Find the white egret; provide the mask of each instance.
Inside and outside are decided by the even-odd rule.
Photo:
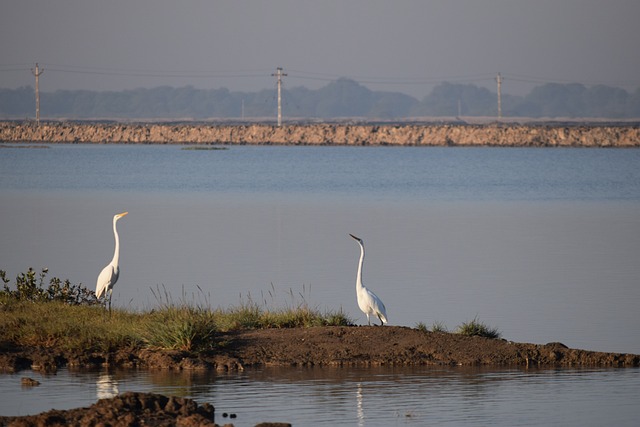
[[[104,295],[109,305],[109,311],[111,307],[111,297],[114,285],[118,279],[119,275],[119,236],[117,230],[116,224],[118,220],[128,214],[128,212],[122,212],[124,213],[116,214],[113,218],[113,229],[115,240],[115,249],[113,258],[109,264],[104,268],[98,276],[95,293],[97,298],[99,299]]]
[[[359,238],[351,234],[349,234],[352,238],[356,240],[360,246],[361,250],[356,281],[356,290],[358,306],[366,315],[368,320],[368,324],[371,325],[370,320],[370,315],[375,315],[380,319],[382,327],[387,321],[386,309],[383,303],[373,292],[363,285],[362,280],[362,272],[364,257],[364,245],[362,239]]]

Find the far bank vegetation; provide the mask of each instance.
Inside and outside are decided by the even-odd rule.
[[[226,89],[200,89],[190,86],[175,88],[161,85],[161,87],[116,91],[63,90],[40,93],[41,116],[50,119],[160,119],[181,120],[187,118],[195,120],[240,118],[255,119],[275,116],[275,90],[264,90],[257,92],[239,92]],[[283,113],[287,118],[302,119],[334,119],[360,117],[370,120],[384,120],[417,117],[497,117],[497,94],[486,88],[472,84],[442,83],[434,87],[430,93],[420,99],[398,92],[373,91],[351,79],[340,78],[314,90],[303,87],[286,88],[283,92]],[[516,96],[503,93],[501,100],[503,117],[640,119],[640,89],[630,92],[620,88],[602,85],[587,86],[575,83],[548,83],[534,88],[525,96]],[[34,89],[30,85],[15,89],[0,89],[0,119],[23,119],[34,115]]]

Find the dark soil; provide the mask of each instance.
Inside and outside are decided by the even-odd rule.
[[[178,398],[170,398],[160,395],[128,392],[110,399],[100,400],[89,408],[82,408],[63,411],[59,410],[52,410],[38,415],[17,417],[0,417],[0,425],[20,426],[89,425],[95,425],[99,422],[103,425],[120,426],[145,425],[213,426],[214,408],[208,404],[200,406],[193,400]]]
[[[36,415],[16,417],[0,417],[0,426],[24,427],[49,426],[110,426],[114,427],[145,426],[176,426],[183,427],[218,426],[214,421],[215,413],[214,407],[208,404],[199,405],[193,400],[184,398],[168,397],[156,394],[127,392],[110,399],[103,399],[88,408],[81,408],[69,410],[53,410]],[[291,425],[282,423],[262,423],[255,427],[282,427]]]
[[[353,326],[349,327],[327,327],[247,330],[222,333],[216,337],[215,351],[195,353],[191,352],[126,348],[107,353],[70,353],[61,349],[40,347],[18,348],[0,342],[0,370],[12,372],[27,369],[54,371],[63,366],[86,368],[101,366],[159,369],[190,369],[241,370],[245,367],[272,366],[387,366],[408,365],[560,366],[572,367],[585,366],[640,366],[640,355],[571,349],[560,343],[537,344],[517,343],[500,339],[464,336],[459,334],[426,332],[406,327]]]

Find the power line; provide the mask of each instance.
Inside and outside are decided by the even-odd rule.
[[[619,81],[607,81],[585,80],[562,79],[524,75],[515,73],[509,73],[509,80],[527,83],[531,83],[546,84],[550,83],[565,84],[581,84],[589,86],[599,85],[618,86],[640,85],[640,81],[633,81],[629,80]]]
[[[247,78],[264,77],[268,70],[239,70],[217,71],[198,70],[200,71],[186,70],[177,71],[167,70],[165,71],[159,70],[104,68],[83,66],[52,64],[45,64],[50,72],[72,73],[77,74],[125,76],[136,77],[154,77],[161,78],[168,77],[191,78]]]
[[[223,70],[163,70],[108,68],[43,63],[39,65],[47,69],[48,73],[62,73],[130,77],[152,78],[213,79],[249,79],[264,78],[270,71],[265,69]],[[343,78],[351,79],[365,85],[387,85],[407,86],[436,85],[444,82],[457,83],[466,83],[487,82],[495,80],[495,74],[484,73],[461,75],[450,75],[413,77],[401,76],[343,75],[313,71],[293,70],[288,69],[289,78],[301,80],[331,82]],[[515,73],[502,73],[512,82],[539,84],[546,84],[550,83],[567,84],[575,83],[589,86],[600,85],[631,87],[635,85],[640,87],[640,81],[581,81],[526,75]],[[28,65],[12,63],[13,64],[0,64],[0,72],[8,72],[25,71],[29,69]]]
[[[54,72],[62,72],[80,74],[108,75],[117,76],[142,77],[149,77],[164,78],[168,77],[189,78],[202,78],[206,79],[217,78],[248,78],[263,77],[265,73],[243,74],[231,74],[209,73],[205,72],[195,73],[156,72],[123,71],[102,71],[76,70],[57,68],[51,68],[50,66],[49,71]]]
[[[30,69],[30,64],[24,64],[26,65],[20,64],[7,64],[3,65],[0,65],[0,72],[22,71],[25,71]]]
[[[387,85],[391,84],[402,85],[437,84],[443,81],[461,81],[465,82],[484,81],[488,81],[493,80],[494,74],[478,74],[458,76],[422,77],[375,76],[343,75],[303,71],[297,70],[289,70],[291,78],[295,78],[305,80],[334,81],[340,78],[347,78],[355,80],[361,83],[372,84],[383,84]]]

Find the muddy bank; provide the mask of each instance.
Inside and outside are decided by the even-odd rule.
[[[31,426],[111,426],[115,427],[124,426],[177,426],[182,427],[219,426],[215,422],[215,410],[213,406],[207,403],[200,405],[195,401],[191,399],[164,396],[160,394],[127,392],[113,398],[100,400],[90,407],[67,410],[52,410],[36,415],[13,417],[6,417],[0,416],[0,426],[26,427]],[[255,427],[285,427],[291,425],[283,423],[261,423]],[[234,424],[224,424],[230,427]]]
[[[9,142],[83,143],[204,144],[297,145],[350,145],[441,146],[510,146],[591,147],[640,147],[640,127],[632,125],[536,125],[502,124],[475,125],[463,124],[421,125],[364,125],[330,124],[284,125],[280,127],[265,124],[237,125],[151,124],[122,124],[115,123],[103,124],[58,122],[36,125],[30,122],[0,122],[0,141]]]
[[[60,348],[18,348],[0,342],[0,369],[15,371],[29,368],[42,371],[54,371],[63,366],[88,368],[102,366],[174,370],[199,370],[240,371],[246,368],[264,366],[384,366],[416,365],[558,367],[629,367],[640,366],[640,355],[597,352],[568,348],[560,343],[536,344],[518,343],[505,340],[463,336],[459,334],[428,332],[406,327],[335,326],[325,327],[236,331],[218,334],[215,338],[215,351],[200,353],[132,348],[124,348],[109,352],[66,353]],[[164,396],[155,394],[130,392],[108,399],[104,399],[87,408],[67,410],[53,410],[36,415],[16,417],[0,417],[0,426],[106,425],[119,426],[143,425],[154,426],[216,426],[216,420],[233,424],[235,414],[217,414],[214,407],[207,403],[199,404],[190,399]],[[285,423],[261,423],[261,427],[281,427],[289,425]]]
[[[560,343],[536,344],[511,342],[506,340],[472,337],[450,333],[434,333],[406,327],[382,327],[325,327],[236,331],[217,334],[214,350],[201,353],[133,348],[125,348],[106,353],[96,352],[70,353],[54,348],[20,348],[4,345],[0,350],[0,369],[10,372],[31,369],[42,371],[54,371],[63,366],[87,368],[104,366],[153,369],[239,371],[247,367],[274,366],[391,366],[414,365],[491,366],[623,367],[640,366],[640,355],[598,352],[568,348]]]

